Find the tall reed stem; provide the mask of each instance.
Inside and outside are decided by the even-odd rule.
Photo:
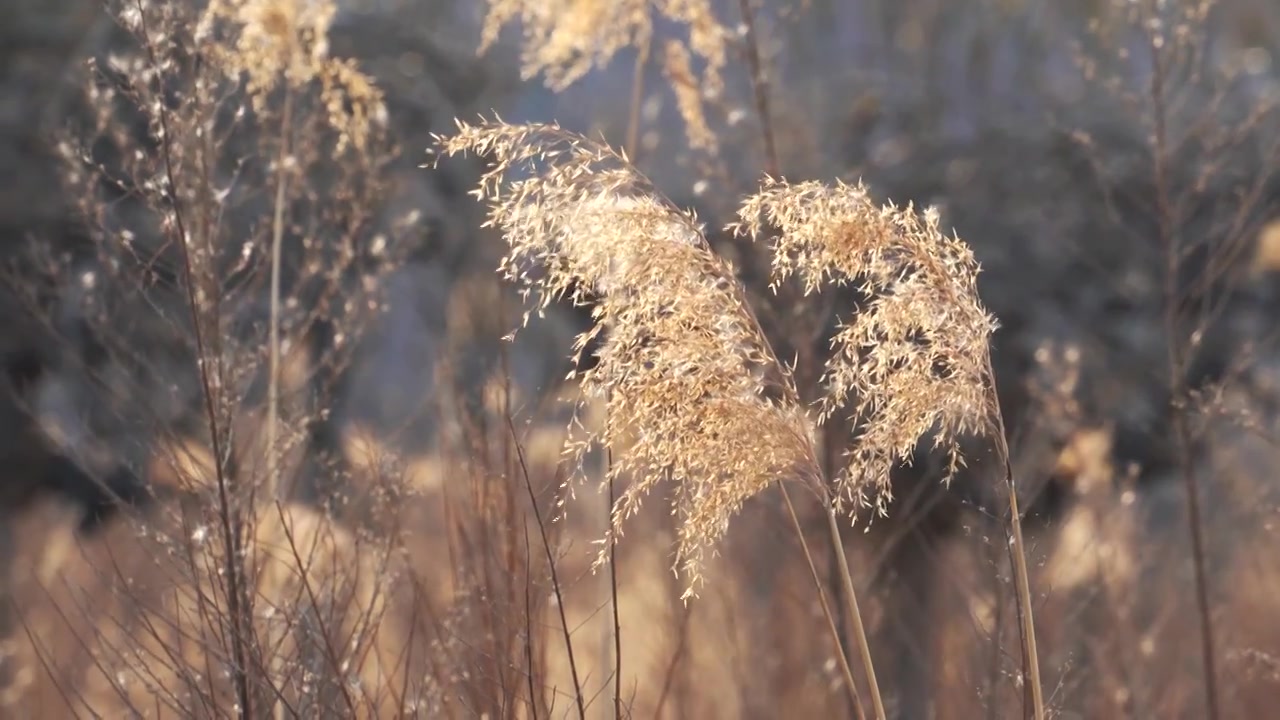
[[[832,542],[839,561],[839,573],[844,589],[845,598],[848,604],[849,618],[852,624],[868,684],[874,710],[877,720],[886,720],[886,714],[876,676],[868,639],[865,631],[847,558],[844,549],[835,509],[829,498],[824,498],[824,509],[827,519],[827,526],[832,538]]]
[[[850,693],[852,705],[859,720],[865,718],[856,684],[845,651],[842,635],[839,630],[824,588],[822,580],[818,572],[789,493],[784,484],[778,483],[791,521],[800,543],[818,593],[819,602],[835,645],[836,655],[848,689]]]
[[[1192,439],[1184,403],[1188,393],[1186,378],[1186,351],[1180,339],[1181,333],[1179,278],[1185,253],[1178,234],[1168,169],[1170,149],[1167,124],[1168,102],[1165,85],[1166,57],[1161,51],[1162,44],[1151,41],[1150,46],[1152,67],[1150,86],[1153,126],[1151,134],[1158,232],[1165,260],[1164,275],[1164,313],[1172,420],[1179,469],[1187,498],[1187,523],[1191,544],[1195,595],[1199,619],[1203,681],[1205,690],[1206,716],[1209,720],[1218,720],[1220,713],[1214,633],[1208,587],[1205,533],[1200,502],[1200,490],[1191,452]]]
[[[1002,466],[1001,470],[1008,498],[1010,516],[1006,530],[1009,535],[1009,555],[1014,572],[1017,607],[1020,623],[1025,681],[1029,700],[1023,714],[1038,720],[1045,720],[1045,710],[1034,624],[1032,600],[1016,485],[993,369],[988,355],[986,371],[990,382],[992,398],[992,410],[996,424],[995,439]]]

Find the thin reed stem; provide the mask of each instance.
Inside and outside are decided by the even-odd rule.
[[[617,541],[611,534],[610,539],[609,560],[610,600],[613,620],[614,699],[615,720],[621,720],[624,716],[622,710],[622,653],[621,634],[616,551]],[[606,448],[606,464],[609,507],[611,511],[615,501],[615,481],[611,471],[613,466],[612,449]],[[610,515],[606,515],[607,521]]]
[[[988,354],[987,361],[987,372],[990,382],[992,410],[996,424],[995,435],[1009,505],[1010,515],[1006,531],[1009,536],[1009,556],[1014,572],[1017,607],[1020,622],[1025,680],[1029,700],[1023,714],[1038,720],[1045,720],[1044,698],[1039,665],[1029,578],[1015,478],[1009,451],[1004,420],[1000,407],[994,372]]]
[[[765,159],[765,170],[767,175],[776,178],[780,177],[780,166],[770,108],[767,81],[765,77],[759,50],[759,45],[754,13],[749,0],[739,0],[738,4],[745,30],[745,54],[751,81],[754,100],[761,129]]]
[[[238,703],[239,717],[247,719],[254,717],[253,694],[250,689],[249,668],[249,634],[253,631],[241,574],[240,523],[233,517],[220,437],[213,384],[209,370],[209,359],[207,353],[199,304],[195,287],[195,273],[188,243],[193,239],[188,235],[180,198],[177,192],[177,181],[171,145],[172,136],[167,105],[159,103],[158,117],[163,138],[159,144],[164,168],[166,186],[177,232],[187,303],[192,322],[203,402],[214,459],[214,468],[218,497],[218,516],[223,550],[226,555],[227,600],[231,621],[232,676]],[[141,34],[148,61],[159,78],[163,76],[149,28],[147,11],[141,0],[135,0]]]
[[[638,149],[640,120],[643,101],[645,73],[651,52],[651,38],[646,38],[638,51],[633,73],[627,130],[624,147],[626,155],[633,164],[638,162]]]
[[[653,716],[655,720],[661,720],[666,703],[671,694],[677,678],[677,673],[680,662],[683,658],[688,644],[688,631],[694,605],[686,603],[682,605],[680,623],[677,630],[677,645],[667,666]]]
[[[839,573],[843,584],[849,612],[849,618],[852,623],[868,683],[873,707],[877,720],[886,720],[887,716],[876,677],[868,639],[865,630],[856,596],[856,591],[849,570],[849,565],[844,549],[835,508],[828,498],[824,498],[824,510],[833,545],[839,559]]]
[[[531,720],[538,720],[538,694],[535,688],[535,664],[533,648],[533,629],[531,593],[532,575],[531,555],[526,518],[522,523],[522,534],[524,542],[525,556],[525,581],[524,586],[525,622],[525,649],[527,668],[526,676]]]
[[[1172,420],[1179,469],[1187,498],[1187,523],[1191,542],[1195,594],[1199,619],[1203,678],[1207,720],[1218,720],[1220,713],[1214,633],[1208,588],[1205,534],[1200,503],[1199,483],[1191,452],[1192,438],[1186,415],[1185,402],[1188,392],[1185,369],[1186,353],[1181,342],[1179,280],[1183,251],[1177,233],[1169,180],[1168,158],[1169,148],[1165,78],[1165,58],[1158,43],[1149,42],[1152,62],[1150,93],[1152,104],[1153,171],[1156,196],[1156,217],[1160,242],[1165,256],[1164,289],[1164,313]]]
[[[289,128],[292,121],[292,93],[287,88],[284,95],[280,131],[280,140],[276,163],[277,180],[273,211],[271,251],[269,314],[267,411],[265,439],[268,487],[278,501],[280,476],[278,443],[280,371],[280,313],[282,248],[283,244],[285,207],[288,189],[287,158],[289,150]],[[277,703],[273,710],[273,719],[284,720],[283,707]],[[278,657],[273,660],[273,664],[279,665],[284,659]]]
[[[575,693],[575,697],[579,719],[585,720],[585,704],[568,623],[563,595],[554,556],[552,552],[546,529],[534,491],[523,449],[520,443],[511,417],[508,413],[505,420],[514,445],[526,489],[528,493],[539,531],[547,561],[558,611]]]
[[[822,580],[817,569],[789,493],[784,484],[778,483],[791,521],[798,538],[813,580],[818,591],[819,602],[835,645],[836,653],[850,697],[851,704],[859,720],[866,720],[855,681],[846,654],[843,640],[826,594]]]
[[[986,720],[998,720],[999,681],[1001,676],[1001,661],[1003,657],[1002,640],[1004,622],[1005,596],[999,555],[989,543],[984,543],[984,549],[988,554],[992,570],[992,577],[994,608],[990,664],[986,681]]]
[[[276,165],[277,182],[273,213],[270,282],[269,333],[269,351],[266,434],[268,488],[274,493],[280,489],[280,476],[278,439],[280,376],[280,351],[281,271],[285,208],[288,189],[288,176],[289,130],[292,120],[292,92],[285,90],[281,121],[281,134]]]

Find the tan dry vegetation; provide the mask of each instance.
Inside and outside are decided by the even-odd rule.
[[[105,716],[184,717],[221,714],[233,700],[218,642],[226,612],[217,579],[220,561],[210,528],[158,516],[115,525],[104,536],[83,541],[74,537],[74,520],[52,505],[23,520],[15,567],[16,594],[23,630],[17,641],[21,681],[9,691],[8,707],[67,708],[68,712],[92,711]],[[280,691],[287,706],[308,714],[343,703],[339,689],[325,684],[325,676],[349,678],[355,715],[385,717],[402,700],[394,694],[403,679],[407,633],[395,614],[384,615],[388,593],[400,576],[398,560],[305,507],[283,506],[265,511],[249,548],[256,570],[252,577],[258,637],[270,651],[271,667],[259,668]]]
[[[148,459],[148,479],[182,494],[82,538],[64,507],[45,503],[13,521],[11,583],[21,629],[6,642],[19,670],[2,698],[7,707],[170,718],[232,716],[244,698],[234,667],[245,658],[255,717],[267,711],[312,717],[835,717],[909,707],[910,694],[927,694],[934,718],[1008,717],[1044,711],[1024,690],[1043,681],[1045,705],[1093,717],[1199,717],[1201,669],[1192,624],[1205,621],[1190,593],[1183,499],[1166,484],[1139,489],[1128,469],[1113,467],[1114,428],[1084,418],[1080,347],[1036,353],[1029,442],[1053,449],[1047,468],[1005,456],[975,472],[987,484],[1045,474],[1066,494],[1060,516],[1009,538],[981,512],[956,511],[958,532],[922,543],[936,592],[913,615],[877,584],[908,525],[842,538],[835,513],[894,515],[892,475],[924,442],[940,452],[943,480],[963,470],[972,435],[1002,435],[989,344],[997,324],[977,296],[978,261],[934,210],[878,202],[864,185],[764,179],[724,230],[737,244],[730,263],[695,216],[675,206],[621,152],[550,125],[487,123],[438,139],[444,154],[476,153],[493,162],[476,191],[506,249],[498,273],[524,296],[485,273],[455,280],[444,313],[447,334],[434,407],[441,424],[431,450],[406,453],[370,427],[348,425],[338,440],[344,475],[331,512],[276,496],[272,474],[308,474],[304,433],[240,397],[218,398],[241,475],[232,477],[203,437],[162,438]],[[1255,549],[1273,542],[1277,491],[1255,471],[1278,460],[1256,404],[1262,385],[1205,392],[1194,416],[1216,448],[1204,472],[1220,480],[1206,496],[1215,618],[1227,681],[1223,709],[1249,717],[1269,711],[1280,689],[1280,641],[1273,619],[1280,563]],[[693,149],[713,155],[723,149],[700,104],[721,94],[734,52],[756,43],[749,9],[738,33],[702,2],[492,1],[483,28],[485,48],[516,18],[524,23],[523,72],[561,90],[630,46],[646,60],[656,18],[677,21],[688,35],[665,46],[664,67]],[[287,0],[215,1],[195,36],[229,30],[235,41],[214,52],[226,74],[245,81],[252,107],[273,119],[279,90],[318,85],[318,113],[340,152],[359,151],[384,117],[382,95],[353,64],[327,55],[334,5]],[[521,325],[532,333],[543,310],[566,304],[590,307],[591,326],[558,352],[596,361],[553,388],[531,388],[508,375],[494,341]],[[792,362],[775,355],[758,300],[769,292],[816,316],[824,293],[843,286],[870,297],[856,312],[834,318],[834,333],[803,390]],[[271,363],[270,401],[285,408],[308,391],[311,368],[295,344]],[[242,380],[259,365],[257,346],[217,358]],[[237,626],[228,577],[245,580],[249,625]],[[1254,267],[1274,270],[1275,227],[1263,228]],[[745,288],[738,267],[764,258],[767,288]],[[242,533],[244,563],[228,560],[220,528]],[[921,688],[905,682],[913,666],[929,668]],[[766,137],[774,130],[764,102],[756,119]],[[786,485],[805,489],[791,518]],[[1197,2],[1176,32],[1205,19]],[[758,67],[752,85],[758,102],[768,90]],[[1244,442],[1224,428],[1242,426],[1254,433]],[[1030,578],[1011,579],[1024,556]]]

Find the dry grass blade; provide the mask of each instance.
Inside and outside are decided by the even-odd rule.
[[[612,527],[601,552],[601,563],[624,521],[636,512],[644,496],[665,478],[676,486],[676,503],[681,519],[676,564],[687,574],[690,594],[701,579],[704,557],[745,501],[778,479],[794,478],[812,482],[818,478],[811,421],[799,406],[790,377],[772,355],[727,263],[712,252],[694,217],[669,205],[622,155],[551,125],[510,126],[494,123],[475,126],[461,124],[458,135],[439,141],[446,154],[470,151],[492,155],[497,165],[485,175],[477,194],[492,201],[489,223],[502,229],[511,249],[502,266],[508,276],[539,296],[538,308],[566,295],[577,303],[592,298],[595,326],[578,338],[578,352],[598,338],[597,364],[581,377],[585,396],[605,399],[608,412],[604,430],[573,443],[578,454],[599,443],[618,454],[610,477],[632,479],[614,506]]]
[[[915,212],[912,207],[877,206],[863,185],[807,183],[793,184],[769,178],[760,192],[744,201],[734,231],[758,240],[775,228],[781,232],[772,236],[774,286],[797,275],[808,294],[826,283],[853,284],[869,298],[861,312],[838,328],[823,376],[822,419],[847,410],[860,425],[846,456],[846,467],[836,482],[836,507],[846,500],[873,506],[883,515],[891,498],[889,472],[899,462],[909,462],[921,438],[933,433],[935,447],[948,453],[950,474],[961,467],[960,438],[968,432],[992,432],[992,407],[987,363],[989,340],[997,325],[978,299],[976,280],[979,267],[968,245],[941,232],[936,211]]]

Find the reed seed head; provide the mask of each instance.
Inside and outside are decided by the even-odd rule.
[[[579,378],[585,396],[604,401],[608,413],[603,428],[571,443],[570,453],[580,458],[597,444],[615,450],[612,478],[631,480],[614,507],[610,531],[599,556],[602,563],[625,520],[637,511],[644,496],[664,479],[672,482],[679,519],[677,561],[693,588],[699,581],[708,550],[720,539],[742,504],[776,480],[817,481],[812,421],[800,407],[789,375],[773,356],[728,264],[712,252],[694,216],[672,207],[619,153],[553,126],[488,124],[459,126],[459,134],[439,141],[445,154],[472,151],[493,156],[496,165],[484,176],[477,194],[491,203],[488,223],[501,229],[511,250],[501,264],[506,276],[537,296],[536,309],[564,296],[580,303],[591,299],[594,325],[577,339],[577,352],[598,339],[597,363]]]
[[[883,515],[891,498],[890,473],[895,464],[909,462],[920,439],[932,433],[935,447],[948,453],[950,476],[963,464],[959,442],[967,432],[990,433],[994,414],[988,347],[997,322],[982,306],[977,291],[978,264],[969,247],[958,238],[941,233],[937,211],[876,204],[863,184],[796,183],[767,178],[761,190],[742,204],[734,232],[771,243],[774,285],[796,276],[809,294],[829,283],[855,286],[868,299],[855,316],[839,324],[824,370],[820,419],[825,422],[838,413],[847,413],[856,428],[843,471],[835,480],[838,500],[873,506]]]

